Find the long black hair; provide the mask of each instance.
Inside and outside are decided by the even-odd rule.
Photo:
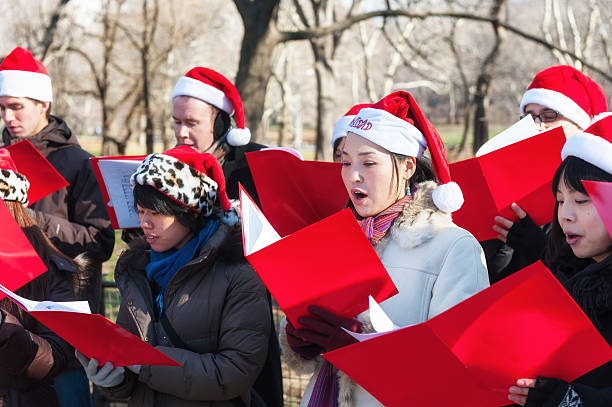
[[[559,166],[554,175],[552,185],[552,192],[555,197],[561,180],[568,189],[585,194],[587,193],[582,181],[595,181],[612,182],[612,174],[609,173],[579,158],[572,156],[568,156]],[[581,270],[592,261],[589,259],[581,259],[576,257],[567,243],[558,220],[558,203],[555,203],[554,216],[546,250],[544,258],[546,264],[555,266],[566,274],[570,274],[575,271]]]
[[[178,222],[182,225],[188,228],[191,232],[195,234],[201,230],[210,218],[197,213],[191,209],[178,203],[152,186],[136,184],[133,191],[134,197],[134,204],[144,208],[152,210],[164,215],[175,216]]]

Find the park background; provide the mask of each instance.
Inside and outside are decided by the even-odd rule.
[[[569,64],[585,72],[601,84],[607,96],[612,89],[612,51],[611,42],[612,0],[162,0],[24,0],[0,3],[0,57],[19,45],[29,49],[45,64],[53,80],[54,94],[52,113],[64,118],[84,147],[94,155],[140,154],[161,151],[174,145],[171,114],[170,93],[178,78],[194,66],[210,67],[234,81],[243,99],[247,125],[258,143],[294,147],[308,159],[331,160],[330,141],[334,122],[354,104],[373,102],[396,90],[409,90],[443,137],[450,162],[469,157],[489,138],[518,119],[520,98],[536,72],[555,64]],[[105,266],[107,317],[114,320],[119,298],[111,280],[117,256],[125,247],[118,232],[113,257]],[[305,380],[284,368],[285,398],[289,407],[297,404]]]

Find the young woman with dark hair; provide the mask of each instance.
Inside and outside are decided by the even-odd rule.
[[[59,403],[53,384],[53,379],[66,368],[72,349],[66,342],[34,319],[5,296],[0,302],[0,406],[27,406],[58,407]],[[79,268],[68,258],[59,252],[30,216],[26,208],[28,202],[27,191],[30,183],[23,175],[18,173],[8,151],[0,148],[0,196],[48,270],[16,291],[18,295],[37,301],[74,301],[72,278],[76,278]]]
[[[488,286],[488,277],[481,248],[474,237],[451,222],[451,213],[462,205],[461,190],[452,182],[439,134],[423,114],[411,95],[406,92],[396,92],[370,107],[360,110],[350,122],[342,151],[342,177],[350,199],[350,205],[363,231],[372,244],[398,289],[398,294],[380,303],[395,325],[403,327],[423,322],[437,315]],[[321,308],[310,307],[315,318],[303,316],[299,321],[306,329],[295,329],[289,322],[281,332],[283,355],[289,366],[303,373],[311,373],[312,377],[305,391],[300,405],[304,407],[381,407],[380,403],[366,391],[323,359],[320,354],[355,342],[341,327],[351,330],[372,330],[367,311],[353,319],[342,318]],[[421,158],[426,147],[430,152],[435,172]],[[439,184],[431,178],[438,178]]]
[[[612,182],[612,116],[608,116],[596,122],[583,133],[579,133],[568,140],[562,152],[563,161],[553,177],[553,192],[556,198],[555,214],[544,260],[569,293],[590,319],[607,342],[612,346],[612,239],[587,193],[582,181],[595,181]],[[602,407],[612,405],[612,362],[608,362],[570,383],[554,378],[520,379],[509,390],[509,399],[521,405],[532,407]]]
[[[221,167],[212,155],[198,152],[189,146],[180,146],[159,154],[148,155],[132,177],[134,196],[144,236],[140,247],[134,246],[120,256],[115,269],[115,278],[122,297],[117,323],[180,363],[182,367],[148,366],[113,367],[110,361],[100,369],[96,360],[78,356],[92,382],[101,388],[102,392],[113,398],[130,398],[129,406],[248,406],[251,398],[250,390],[265,362],[270,332],[270,317],[265,288],[255,273],[244,259],[237,215],[230,208]]]

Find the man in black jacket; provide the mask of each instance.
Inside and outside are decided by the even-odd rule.
[[[34,203],[30,207],[37,222],[53,243],[63,254],[87,264],[86,270],[80,273],[74,288],[77,298],[88,300],[93,313],[101,313],[100,305],[102,292],[101,279],[101,265],[111,256],[114,244],[114,233],[89,159],[91,155],[81,148],[76,137],[62,119],[51,115],[52,89],[51,79],[42,63],[34,58],[31,53],[18,46],[0,63],[0,112],[5,125],[2,135],[2,144],[6,146],[27,139],[31,142],[67,181],[69,185]],[[58,376],[56,387],[62,405],[89,405],[89,385],[79,364],[74,360],[75,369]],[[65,390],[61,384],[68,377]],[[78,402],[72,397],[79,397],[83,398]],[[71,401],[64,400],[64,396],[71,397]],[[83,390],[79,392],[79,384]]]
[[[226,182],[227,194],[230,199],[239,199],[239,182],[253,198],[259,202],[251,173],[245,156],[247,152],[259,150],[265,146],[250,142],[250,131],[245,126],[242,101],[234,85],[222,75],[210,69],[196,66],[179,79],[171,95],[173,110],[173,124],[177,145],[189,145],[199,151],[213,154],[222,165]],[[282,376],[280,364],[280,350],[273,322],[269,345],[267,361],[254,387],[269,407],[283,407],[282,384]],[[231,115],[235,120],[236,127],[231,126]]]

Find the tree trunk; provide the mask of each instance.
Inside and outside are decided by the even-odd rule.
[[[333,153],[331,146],[331,139],[333,130],[335,115],[335,107],[336,88],[335,77],[332,68],[326,61],[315,55],[315,69],[317,85],[317,110],[316,133],[316,143],[315,160],[324,161],[331,161]]]
[[[487,74],[482,74],[477,78],[476,91],[474,97],[474,104],[475,108],[473,126],[474,124],[474,133],[473,153],[475,154],[478,149],[488,140],[488,118],[486,114],[489,103],[489,92],[491,77]]]
[[[275,48],[281,38],[271,22],[276,12],[280,0],[259,0],[255,2],[244,0],[235,0],[234,2],[240,12],[244,27],[244,34],[241,46],[240,59],[235,84],[243,103],[246,125],[250,129],[253,141],[263,140],[265,134],[261,124],[264,111],[267,86],[272,70],[272,59]]]

